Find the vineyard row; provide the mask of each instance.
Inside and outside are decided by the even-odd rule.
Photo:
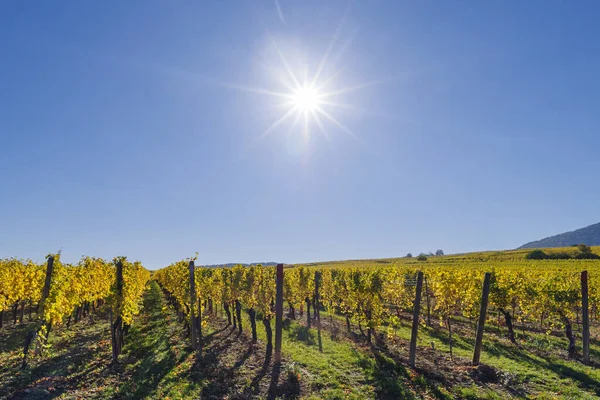
[[[583,284],[582,273],[575,268],[545,269],[494,268],[488,272],[485,266],[462,268],[443,266],[425,266],[422,271],[412,267],[392,266],[369,268],[337,268],[285,267],[281,282],[281,302],[277,301],[276,268],[259,266],[224,268],[195,268],[193,260],[182,260],[156,272],[154,276],[186,323],[186,328],[190,331],[193,348],[201,347],[201,336],[206,314],[215,311],[217,302],[222,305],[229,323],[241,330],[243,309],[248,313],[252,332],[252,340],[256,341],[256,320],[263,321],[267,339],[267,357],[271,356],[273,346],[271,321],[276,315],[276,308],[286,303],[289,317],[294,319],[298,311],[307,316],[306,325],[311,328],[311,319],[316,319],[320,331],[320,309],[345,319],[348,329],[353,322],[370,343],[377,329],[385,329],[391,335],[405,313],[413,313],[413,348],[415,344],[419,323],[431,324],[432,316],[448,329],[451,341],[453,319],[461,316],[474,320],[478,318],[474,362],[478,361],[484,325],[488,317],[488,304],[503,315],[508,331],[508,338],[515,344],[515,328],[517,324],[549,331],[563,329],[568,342],[568,355],[573,358],[576,350],[573,323],[587,317],[589,309],[592,321],[598,321],[598,291],[592,280],[589,284],[585,273],[585,298],[582,297]],[[584,361],[589,354],[589,327],[584,329]],[[419,309],[424,309],[422,318]]]

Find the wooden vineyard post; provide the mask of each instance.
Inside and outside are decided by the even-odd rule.
[[[476,339],[472,365],[475,366],[479,365],[485,323],[486,319],[491,277],[491,273],[486,272],[484,277],[484,281],[481,300],[479,317],[477,326]]]
[[[276,271],[276,291],[275,314],[275,347],[274,364],[281,364],[281,352],[282,336],[283,314],[283,281],[284,279],[283,264],[277,264]]]
[[[43,320],[45,300],[49,297],[50,292],[55,259],[54,255],[50,255],[47,260],[47,266],[44,286],[40,300],[38,303],[37,312],[37,319],[42,318],[41,324],[28,333],[27,334],[24,346],[23,355],[23,359],[21,367],[24,370],[27,366],[27,359],[30,347],[39,334],[42,327],[45,326],[48,334],[50,328],[45,320]],[[39,345],[35,347],[35,353],[39,355],[42,351]]]
[[[51,286],[51,282],[53,271],[54,260],[54,256],[52,255],[48,257],[47,266],[45,280],[41,298],[38,304],[38,314],[43,315],[44,304],[50,293]]]
[[[201,356],[202,356],[203,348],[203,342],[202,321],[202,305],[200,299],[198,299],[198,316],[196,319],[198,334],[198,351],[200,355]]]
[[[581,283],[582,305],[582,320],[583,330],[582,334],[583,348],[583,360],[584,364],[590,364],[590,342],[589,319],[588,289],[588,271],[583,271],[581,274]]]
[[[413,307],[413,319],[411,337],[410,346],[409,361],[409,365],[414,368],[415,366],[416,355],[417,339],[418,330],[419,322],[419,315],[420,311],[421,299],[423,280],[423,272],[419,271],[417,275],[416,291],[415,295],[415,299]]]
[[[315,271],[315,308],[317,319],[318,340],[319,350],[321,352],[323,351],[321,334],[320,313],[320,307],[319,286],[321,275],[319,271]]]
[[[430,311],[430,296],[428,286],[428,282],[426,278],[425,279],[425,290],[427,306],[427,326],[431,326]]]
[[[40,315],[42,319],[42,323],[37,329],[37,332],[31,337],[33,341],[39,334],[42,327],[45,327],[46,331],[46,341],[49,335],[51,326],[44,318],[45,301],[46,301],[50,294],[51,289],[52,277],[54,269],[54,265],[55,257],[52,255],[48,257],[45,281],[40,302],[38,305],[39,317]],[[39,340],[35,349],[35,352],[38,356],[41,352],[41,343],[44,339],[42,338],[40,342]]]
[[[112,356],[112,363],[115,364],[117,363],[117,355],[115,351],[115,347],[116,339],[115,332],[113,328],[114,318],[113,320],[113,316],[112,305],[109,309],[109,319],[111,335]]]
[[[193,350],[196,350],[198,346],[197,329],[195,313],[196,296],[195,281],[195,265],[193,260],[189,260],[189,284],[190,306],[190,316],[191,338],[191,346]],[[201,307],[201,305],[198,306]]]
[[[118,355],[120,355],[123,343],[123,333],[121,312],[123,297],[123,265],[122,260],[116,260],[116,302],[115,319],[111,326],[112,354],[112,360],[115,365],[118,361]]]

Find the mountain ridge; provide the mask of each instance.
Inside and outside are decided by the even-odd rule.
[[[600,245],[600,223],[596,223],[579,229],[547,237],[536,241],[529,242],[517,248],[519,249],[536,248],[566,247],[581,244],[585,244],[591,246],[596,246]]]

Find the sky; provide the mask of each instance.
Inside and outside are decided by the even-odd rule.
[[[0,256],[42,260],[46,254],[62,250],[62,261],[76,262],[83,254],[107,258],[122,255],[155,269],[198,253],[198,264],[270,261],[294,263],[310,261],[391,257],[443,249],[446,253],[515,248],[526,242],[599,222],[598,197],[600,102],[600,3],[593,1],[346,1],[298,0],[26,2],[8,0],[0,3]],[[318,116],[291,108],[295,82],[318,82],[320,99]]]

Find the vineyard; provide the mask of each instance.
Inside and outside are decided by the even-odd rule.
[[[475,398],[595,398],[600,395],[600,375],[596,369],[600,362],[600,326],[598,280],[600,261],[578,255],[598,253],[599,249],[570,248],[545,251],[549,254],[572,255],[567,259],[528,260],[529,251],[488,252],[459,255],[334,262],[292,265],[217,268],[196,266],[196,259],[181,260],[151,274],[140,265],[119,257],[110,262],[85,256],[76,265],[62,265],[58,255],[50,255],[44,265],[13,259],[0,262],[0,310],[4,327],[0,332],[22,333],[20,349],[0,348],[12,365],[0,371],[0,381],[10,372],[30,370],[52,356],[49,333],[57,330],[57,344],[73,329],[104,324],[109,332],[97,354],[101,380],[120,387],[116,393],[104,389],[85,396],[99,398],[125,397],[184,398]],[[17,379],[1,395],[24,395]],[[66,389],[62,397],[70,398]]]
[[[12,259],[0,261],[0,280],[2,284],[0,291],[0,329],[3,324],[5,312],[12,310],[13,325],[18,321],[23,324],[25,308],[28,307],[29,321],[32,321],[32,313],[35,308],[36,318],[24,340],[21,369],[26,369],[31,351],[38,357],[47,345],[51,330],[64,324],[68,326],[79,321],[97,308],[105,306],[110,312],[110,317],[113,352],[113,362],[116,362],[124,342],[124,337],[134,317],[139,311],[138,303],[150,274],[139,262],[131,263],[124,257],[115,258],[111,264],[99,258],[84,257],[75,265],[66,265],[61,263],[59,254],[50,254],[45,265],[37,265],[31,262]]]

